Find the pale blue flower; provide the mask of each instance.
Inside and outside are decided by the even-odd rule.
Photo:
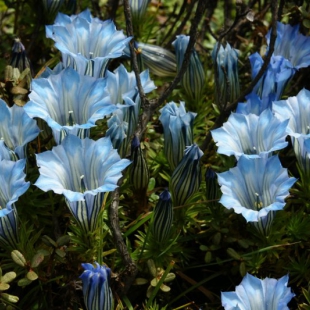
[[[133,19],[137,21],[135,22],[139,22],[144,15],[151,0],[129,0],[129,3]]]
[[[217,54],[216,54],[218,47],[218,43],[216,43],[212,52],[212,59],[214,64],[217,71],[215,83],[216,83],[215,93],[216,103],[221,106],[221,105],[225,105],[229,102],[232,103],[239,95],[240,90],[238,72],[238,57],[239,51],[231,47],[227,42],[225,47],[221,44]]]
[[[172,194],[174,206],[180,206],[185,204],[188,198],[190,198],[199,188],[201,181],[201,175],[200,158],[202,157],[203,153],[195,143],[190,146],[186,147],[183,158],[173,172],[171,177],[170,184],[170,190]]]
[[[82,267],[86,270],[81,274],[80,279],[82,279],[84,300],[87,310],[113,310],[113,297],[110,285],[111,270],[105,266],[101,266],[95,261],[96,267],[91,264],[87,263],[83,263]]]
[[[298,164],[302,182],[304,181],[308,183],[308,182],[310,175],[310,135],[301,135],[297,138],[293,138],[293,146],[295,154]]]
[[[234,209],[235,212],[243,215],[247,222],[257,222],[264,219],[270,211],[282,210],[285,205],[285,199],[289,194],[289,190],[296,180],[295,178],[289,178],[287,169],[283,168],[277,155],[267,158],[250,158],[241,156],[236,166],[228,171],[218,174],[218,180],[223,194],[220,200],[221,204],[228,209]]]
[[[172,52],[159,46],[145,43],[135,42],[136,50],[137,54],[141,57],[143,64],[154,74],[160,77],[174,77],[177,73],[176,57]],[[130,55],[130,51],[128,47],[124,51],[125,54],[129,59]]]
[[[54,25],[46,26],[46,36],[52,39],[56,42],[55,46],[61,51],[63,63],[65,67],[71,66],[81,74],[85,74],[97,77],[103,77],[107,64],[110,59],[121,57],[126,46],[132,37],[126,37],[122,31],[117,31],[114,22],[111,20],[102,21],[97,18],[93,18],[89,10],[85,10],[79,14],[70,16],[58,13]]]
[[[294,68],[299,69],[310,65],[310,52],[309,48],[310,44],[310,36],[305,36],[299,32],[300,24],[292,26],[288,24],[284,24],[280,22],[277,22],[277,36],[274,48],[274,55],[283,57],[287,59],[291,63]],[[268,45],[270,44],[270,40],[271,30],[267,33],[266,37]]]
[[[236,113],[232,113],[228,119],[228,121],[220,128],[211,131],[213,139],[218,147],[218,153],[228,155],[226,156],[234,155],[238,161],[240,156],[244,155],[251,158],[267,156],[274,151],[279,150],[286,147],[288,143],[285,140],[287,135],[286,131],[288,120],[280,121],[272,114],[271,110],[267,109],[258,116],[255,114],[251,114],[245,115]]]
[[[277,100],[281,98],[283,92],[286,86],[290,80],[295,74],[296,70],[289,61],[285,58],[279,55],[278,56],[272,55],[270,62],[266,70],[263,75],[255,86],[254,86],[253,90],[262,100],[270,102],[268,106],[270,108],[273,100]],[[249,57],[252,69],[252,79],[254,79],[258,73],[260,69],[263,64],[263,59],[258,53],[254,53]]]
[[[287,129],[287,133],[292,137],[298,138],[301,135],[306,135],[310,133],[310,104],[309,106],[310,98],[310,91],[306,89],[302,89],[297,96],[290,97],[286,100],[282,100],[273,102],[272,109],[276,117],[282,121],[289,118],[289,121]]]
[[[166,189],[159,195],[159,199],[155,207],[154,212],[153,220],[151,228],[153,233],[153,235],[157,242],[161,243],[168,241],[173,221],[173,209],[171,197],[170,192]]]
[[[222,292],[221,295],[222,305],[225,310],[290,310],[287,306],[288,302],[295,296],[287,286],[288,282],[288,275],[284,276],[278,280],[271,278],[259,279],[247,273],[243,279],[240,285],[236,286],[235,291],[229,292]]]
[[[55,147],[52,150],[36,155],[39,168],[40,176],[36,182],[35,185],[45,192],[51,190],[58,194],[63,194],[72,213],[78,222],[85,231],[93,230],[96,226],[97,217],[101,207],[104,193],[112,191],[116,189],[118,180],[122,177],[121,171],[129,165],[130,161],[126,159],[121,159],[115,149],[113,149],[110,138],[102,138],[96,141],[87,138],[81,139],[72,135],[68,135],[59,146]]]
[[[164,132],[164,152],[167,158],[169,164],[173,171],[183,157],[184,151],[186,146],[190,146],[193,142],[193,123],[196,113],[190,112],[186,112],[185,107],[185,103],[181,101],[179,107],[174,101],[168,103],[160,110],[161,114],[159,118],[163,126]]]
[[[25,152],[26,144],[31,141],[35,139],[39,134],[40,130],[36,124],[36,121],[29,117],[22,107],[15,105],[13,105],[10,109],[7,105],[1,98],[0,101],[0,139],[4,141],[9,150],[14,151],[19,158],[25,158]],[[11,160],[15,159],[15,155],[11,153]]]
[[[34,117],[38,117],[46,121],[52,130],[56,143],[59,144],[65,135],[69,133],[83,137],[88,136],[90,128],[96,126],[96,121],[113,112],[117,107],[110,103],[110,99],[105,89],[105,79],[98,79],[88,76],[81,75],[71,68],[67,68],[56,75],[51,75],[47,78],[41,78],[32,81],[32,91],[29,96],[30,100],[24,107],[29,116]]]
[[[203,66],[195,49],[193,48],[188,67],[181,80],[181,84],[186,94],[191,100],[200,102],[199,101],[203,99],[203,94],[205,83],[205,74]],[[178,72],[181,68],[183,63],[184,57],[189,42],[190,36],[180,35],[176,37],[176,40],[172,44],[174,47],[176,52],[177,68]]]
[[[49,14],[50,15],[52,15],[59,11],[59,10],[62,5],[64,1],[65,0],[42,0],[42,2],[45,12]]]
[[[4,243],[16,247],[16,243],[18,238],[17,233],[17,215],[16,210],[14,204],[19,198],[22,195],[27,191],[30,185],[30,182],[25,182],[25,175],[24,171],[26,160],[22,159],[17,161],[12,161],[4,159],[0,161],[0,208],[0,240]]]
[[[271,109],[272,96],[267,97],[263,100],[256,94],[252,92],[253,93],[251,93],[244,98],[246,98],[246,102],[242,103],[238,103],[237,110],[236,108],[236,113],[244,114],[246,115],[251,113],[253,114],[260,115],[263,111],[267,109]]]
[[[27,75],[31,80],[31,76],[32,70],[30,62],[26,54],[26,51],[24,46],[19,38],[14,38],[14,43],[12,49],[12,57],[10,61],[10,66],[11,66],[18,69],[21,74],[25,69],[29,68],[31,72]]]

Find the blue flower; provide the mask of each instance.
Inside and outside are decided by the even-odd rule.
[[[288,275],[284,276],[278,280],[271,278],[259,279],[249,274],[246,274],[240,285],[237,286],[235,291],[229,292],[222,292],[221,295],[222,305],[225,310],[289,310],[287,303],[295,296],[287,286],[288,282]]]
[[[25,152],[26,144],[31,141],[35,139],[39,134],[40,130],[36,124],[36,121],[29,117],[22,107],[15,105],[13,105],[10,109],[7,105],[1,98],[0,101],[0,139],[4,141],[8,149],[16,153],[19,158],[25,158]],[[11,153],[11,160],[15,159],[15,155]]]
[[[243,155],[253,158],[258,157],[267,156],[272,152],[286,147],[288,143],[285,140],[287,135],[286,131],[288,120],[280,121],[272,114],[271,110],[267,109],[258,116],[255,114],[251,114],[245,115],[236,113],[232,113],[228,119],[228,121],[220,128],[211,131],[214,140],[217,144],[218,148],[218,153],[228,155],[234,155],[237,160]]]
[[[59,10],[62,5],[64,1],[65,0],[42,0],[43,5],[45,12],[49,14],[50,15],[52,15],[59,11]]]
[[[31,71],[31,67],[30,62],[26,54],[26,51],[24,46],[19,38],[14,39],[14,43],[12,49],[12,57],[10,61],[10,66],[12,66],[14,68],[18,68],[19,72],[22,73],[25,69],[29,68]],[[31,73],[27,75],[30,79],[31,81]]]
[[[103,198],[104,193],[112,191],[117,188],[117,183],[123,174],[120,172],[130,164],[130,160],[120,158],[116,150],[112,146],[110,138],[102,138],[96,141],[87,138],[81,139],[72,135],[68,135],[59,146],[55,147],[52,150],[36,155],[39,168],[40,175],[35,185],[44,191],[52,190],[58,194],[63,194],[73,215],[85,231],[93,230],[96,226],[96,222]]]
[[[183,156],[184,152],[186,146],[190,146],[193,142],[193,123],[196,113],[186,112],[185,107],[185,103],[181,101],[178,107],[174,101],[168,103],[160,110],[161,114],[159,118],[163,126],[164,132],[164,151],[167,158],[169,164],[172,170],[178,165]]]
[[[117,69],[115,69],[113,73],[109,71],[106,72],[106,89],[110,96],[111,101],[114,105],[118,103],[122,104],[125,98],[129,98],[134,101],[139,94],[135,76],[134,72],[128,72],[124,66],[120,65]],[[142,72],[141,71],[140,76],[141,84],[145,94],[150,92],[156,88],[154,82],[150,79],[148,70],[146,70]]]
[[[310,108],[309,104],[310,100],[310,91],[306,89],[302,89],[297,96],[290,97],[286,100],[282,100],[273,102],[272,109],[276,117],[282,121],[289,118],[289,121],[287,129],[287,133],[292,137],[298,138],[301,135],[306,135],[310,133]]]
[[[122,31],[117,31],[114,22],[111,20],[102,21],[97,18],[93,18],[89,10],[85,10],[79,14],[70,16],[58,13],[54,25],[46,26],[46,36],[52,39],[56,42],[55,46],[61,51],[64,67],[70,66],[77,70],[81,74],[85,74],[97,77],[103,77],[105,72],[106,66],[110,59],[121,57],[126,46],[132,37],[126,37]]]
[[[152,73],[160,77],[173,77],[177,74],[176,58],[174,54],[168,50],[156,45],[149,44],[136,42],[135,41],[136,51],[141,58],[144,65],[149,68]],[[129,48],[124,49],[124,54],[128,57],[130,57],[130,52]]]
[[[25,182],[25,176],[24,170],[26,162],[24,159],[16,161],[17,162],[4,159],[0,161],[0,208],[0,240],[4,243],[16,247],[17,238],[17,215],[14,203],[18,201],[19,197],[27,191],[30,185],[30,182]]]
[[[310,53],[309,49],[310,41],[310,37],[302,35],[299,31],[300,25],[291,26],[291,25],[278,22],[277,25],[277,36],[274,48],[274,56],[281,56],[287,59],[291,63],[294,68],[299,69],[310,65]],[[270,38],[271,30],[267,33],[266,37],[268,46],[270,43]]]
[[[113,297],[110,285],[111,270],[105,266],[101,266],[95,261],[96,267],[91,264],[87,263],[83,263],[82,266],[85,270],[80,277],[82,279],[84,300],[87,310],[113,310]]]
[[[267,158],[249,158],[241,156],[236,166],[228,171],[218,174],[218,180],[223,194],[220,200],[221,204],[228,209],[233,208],[236,213],[243,215],[247,222],[257,222],[264,219],[270,211],[282,210],[285,205],[285,199],[289,194],[289,190],[297,179],[288,177],[287,169],[282,167],[278,156],[274,156]]]
[[[64,136],[69,133],[83,137],[87,136],[90,128],[95,126],[96,121],[111,113],[118,108],[110,103],[110,99],[105,89],[105,80],[82,75],[78,74],[75,70],[68,68],[55,75],[51,75],[47,78],[41,78],[32,81],[32,91],[29,96],[30,100],[24,107],[29,116],[34,117],[38,117],[46,121],[53,131],[53,133],[56,143],[59,144]]]
[[[239,95],[240,90],[238,72],[238,55],[239,51],[231,47],[229,43],[226,43],[226,46],[221,45],[217,54],[216,54],[218,47],[218,43],[216,43],[212,52],[212,59],[217,71],[215,84],[216,82],[215,96],[217,105],[219,106],[224,105],[228,102],[232,103]]]
[[[172,194],[174,206],[180,206],[185,204],[188,198],[190,198],[199,188],[201,181],[201,175],[200,158],[202,157],[203,153],[195,143],[193,145],[186,147],[183,158],[173,172],[170,182],[170,190]]]
[[[168,190],[164,190],[159,196],[159,199],[155,207],[154,212],[153,220],[151,228],[152,229],[153,235],[157,242],[161,243],[168,241],[173,221],[173,208],[172,203],[171,196]]]
[[[273,100],[277,100],[281,98],[283,92],[286,86],[290,80],[294,75],[296,71],[290,62],[290,61],[279,55],[277,56],[273,55],[267,68],[263,75],[255,86],[254,85],[253,91],[263,100],[268,102],[269,109]],[[263,64],[263,59],[258,53],[254,53],[249,57],[252,69],[252,79],[254,79]]]
[[[144,15],[147,9],[147,7],[151,0],[129,0],[129,3],[133,19],[137,21],[135,22],[139,22]]]
[[[236,108],[236,113],[244,114],[246,115],[251,113],[253,114],[260,115],[263,111],[267,109],[271,109],[271,104],[272,100],[271,96],[263,100],[261,100],[259,96],[253,92],[251,93],[244,98],[246,98],[246,102],[242,103],[238,103],[237,110]]]
[[[203,97],[203,93],[205,84],[205,74],[203,66],[195,49],[193,49],[191,55],[189,64],[187,69],[181,80],[181,84],[184,89],[186,94],[191,100],[199,102]],[[179,35],[175,41],[171,44],[174,46],[176,52],[177,66],[178,72],[181,68],[183,63],[184,57],[189,41],[190,37],[183,35]]]

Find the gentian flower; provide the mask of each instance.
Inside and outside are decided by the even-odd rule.
[[[122,106],[114,112],[113,111],[113,115],[109,118],[107,123],[108,125],[108,129],[106,132],[106,136],[111,138],[112,143],[114,148],[118,150],[121,154],[125,156],[127,154],[122,154],[122,150],[123,150],[122,145],[124,140],[127,136],[128,128],[128,124],[124,119],[124,113],[127,113],[124,110],[128,109],[127,106]]]
[[[0,101],[0,139],[4,141],[8,149],[12,151],[10,157],[13,161],[17,158],[25,158],[25,152],[26,144],[34,139],[38,136],[40,131],[37,125],[36,126],[36,121],[29,117],[22,107],[15,105],[13,105],[10,109],[7,105],[1,98]],[[16,153],[17,157],[12,153]]]
[[[280,22],[277,22],[277,36],[274,48],[274,56],[281,56],[287,59],[291,64],[294,68],[299,69],[310,65],[310,53],[309,49],[310,41],[310,36],[305,36],[299,32],[299,25],[292,26],[288,24],[284,24]],[[271,30],[266,35],[267,43],[269,46],[270,40]]]
[[[52,15],[59,11],[59,10],[62,5],[64,1],[65,0],[42,0],[43,5],[45,12],[49,14],[50,15]]]
[[[263,111],[267,109],[271,109],[271,97],[267,98],[267,100],[261,100],[259,96],[252,92],[250,94],[245,97],[246,98],[246,102],[242,103],[238,103],[237,110],[236,108],[236,113],[238,113],[246,115],[251,113],[253,114],[260,115]]]
[[[96,121],[111,113],[118,108],[110,103],[110,99],[105,90],[105,83],[104,79],[97,79],[92,77],[81,75],[71,68],[67,68],[56,75],[50,75],[47,79],[43,78],[33,80],[32,85],[32,91],[29,96],[30,100],[24,107],[29,116],[34,117],[38,117],[46,121],[51,128],[57,145],[61,142],[64,136],[70,133],[82,137],[88,136],[90,127],[95,127]]]
[[[203,92],[205,84],[205,74],[203,66],[195,49],[193,48],[188,67],[181,80],[181,84],[186,94],[191,100],[199,102],[203,97]],[[181,68],[183,63],[184,57],[189,41],[190,37],[183,35],[179,35],[175,41],[171,44],[174,46],[176,52],[177,68],[178,72]]]
[[[137,22],[139,22],[144,15],[147,9],[147,7],[151,0],[129,0],[129,3],[133,19]]]
[[[296,156],[299,168],[299,172],[301,176],[301,182],[305,184],[309,184],[310,170],[310,135],[301,135],[297,138],[293,138],[293,144],[295,155]]]
[[[224,105],[228,102],[232,103],[239,95],[240,90],[238,72],[238,55],[239,51],[231,47],[229,43],[226,43],[226,46],[220,45],[217,55],[218,43],[216,43],[212,52],[212,59],[214,64],[217,71],[215,83],[216,83],[215,96],[216,102],[218,106]]]
[[[5,244],[13,246],[11,247],[16,247],[17,239],[18,239],[17,232],[17,213],[14,204],[18,200],[20,196],[26,192],[30,185],[30,182],[25,182],[25,176],[24,170],[26,162],[24,159],[16,161],[4,160],[0,161],[0,206],[0,240]]]
[[[249,158],[245,156],[241,156],[236,166],[228,171],[218,174],[218,180],[223,194],[219,202],[228,209],[233,208],[236,213],[243,215],[247,222],[259,222],[267,232],[270,225],[269,219],[266,217],[270,211],[282,210],[285,205],[285,199],[289,194],[289,190],[296,180],[294,177],[290,178],[286,169],[282,167],[278,156],[259,158]]]
[[[267,156],[272,152],[286,147],[288,143],[285,140],[287,135],[286,131],[288,120],[280,121],[272,114],[271,110],[267,109],[258,116],[255,114],[251,114],[245,115],[236,113],[232,113],[228,119],[228,121],[220,128],[211,131],[214,140],[218,147],[218,153],[228,155],[226,156],[234,155],[238,161],[240,156],[244,155],[251,158],[258,157]]]
[[[249,274],[246,274],[240,285],[237,286],[235,291],[229,292],[222,292],[221,295],[222,305],[225,310],[289,310],[287,303],[295,296],[287,286],[288,282],[288,275],[284,276],[278,280],[271,278],[259,279]]]
[[[110,138],[102,138],[96,141],[87,138],[81,139],[72,135],[68,135],[59,146],[55,147],[52,150],[36,155],[39,168],[40,175],[35,185],[45,192],[51,190],[58,194],[64,194],[68,207],[75,218],[82,228],[86,231],[92,231],[96,226],[96,220],[102,204],[104,193],[112,191],[117,188],[117,183],[122,175],[121,171],[129,165],[130,161],[126,159],[121,159],[112,145]]]
[[[190,146],[186,147],[183,158],[173,172],[170,182],[170,190],[172,194],[174,206],[179,206],[185,204],[188,198],[198,190],[201,182],[201,169],[199,161],[203,154],[203,153],[195,143]]]
[[[289,118],[289,121],[287,129],[287,133],[292,137],[298,138],[301,135],[308,135],[310,132],[310,108],[309,104],[310,100],[310,91],[306,89],[302,89],[297,96],[290,97],[286,100],[282,100],[273,102],[272,109],[276,117],[282,121]]]
[[[158,46],[150,44],[135,42],[136,51],[141,58],[144,65],[154,74],[160,77],[173,77],[177,74],[176,58],[174,54],[168,50]],[[124,50],[124,54],[130,59],[130,51],[128,47]]]
[[[31,71],[31,67],[30,62],[26,54],[26,51],[24,46],[19,38],[15,38],[17,39],[14,39],[14,43],[12,49],[12,57],[10,61],[10,66],[11,66],[18,69],[21,74],[25,69],[29,68]],[[29,73],[28,76],[31,80],[31,73]]]
[[[82,266],[85,270],[80,277],[82,279],[84,300],[87,310],[113,310],[113,297],[110,285],[111,270],[105,266],[101,266],[95,261],[96,267],[91,264],[87,263],[83,263]]]
[[[111,20],[102,21],[97,18],[93,18],[89,10],[85,10],[79,14],[70,16],[58,13],[54,25],[46,26],[46,36],[52,39],[56,42],[55,46],[61,51],[63,63],[65,67],[72,67],[78,71],[82,75],[86,74],[96,77],[103,77],[107,64],[110,59],[121,57],[126,46],[132,37],[126,37],[122,31],[117,31],[114,22]]]
[[[135,190],[146,190],[148,186],[149,180],[149,172],[147,163],[142,149],[141,150],[140,142],[137,136],[135,135],[132,141],[131,146],[131,157],[132,163],[130,171],[130,181],[133,186]]]
[[[160,243],[168,240],[173,220],[173,210],[171,196],[168,190],[165,189],[159,196],[159,199],[155,207],[154,212],[153,220],[151,228],[153,233],[154,238]]]
[[[116,105],[119,104],[124,104],[127,108],[123,110],[123,119],[127,122],[128,126],[126,133],[127,137],[130,139],[136,128],[138,121],[141,100],[139,94],[135,76],[134,72],[128,72],[124,66],[120,65],[113,73],[109,71],[106,72],[106,89],[110,97],[112,103]],[[148,69],[139,74],[141,83],[144,93],[148,93],[157,88],[154,83],[150,78]],[[125,143],[126,145],[129,143],[129,139]]]
[[[297,70],[292,66],[289,60],[279,55],[279,56],[272,55],[270,62],[266,70],[263,75],[255,86],[254,85],[253,91],[264,101],[268,102],[268,108],[270,108],[273,100],[277,100],[281,98],[283,92],[286,86]],[[263,59],[258,53],[254,53],[249,57],[252,69],[252,79],[254,79],[263,64]]]
[[[161,114],[159,118],[163,126],[164,132],[164,152],[167,158],[169,164],[172,170],[175,169],[178,164],[182,158],[184,153],[185,147],[191,145],[193,142],[193,123],[196,113],[186,112],[185,107],[185,103],[181,101],[178,107],[174,101],[168,103],[160,110]]]

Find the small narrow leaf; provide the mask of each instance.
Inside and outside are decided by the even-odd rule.
[[[30,267],[31,265],[31,268],[35,268],[39,266],[44,259],[44,255],[41,253],[37,253],[37,255],[36,253],[32,259]]]
[[[9,272],[5,274],[1,279],[1,283],[9,283],[17,277],[15,276],[17,276],[15,272]]]
[[[29,279],[31,281],[33,281],[37,279],[38,277],[38,275],[32,270],[30,270],[27,274],[26,276],[28,280]]]

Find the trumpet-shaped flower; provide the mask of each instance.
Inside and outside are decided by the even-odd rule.
[[[150,44],[135,42],[136,50],[141,57],[143,64],[148,68],[149,68],[152,73],[160,77],[169,77],[169,76],[173,77],[176,75],[177,71],[176,58],[174,54],[168,50],[158,46]],[[127,57],[130,57],[130,52],[129,48],[125,48],[124,52]]]
[[[259,96],[253,92],[251,93],[244,98],[246,98],[246,102],[242,103],[238,103],[237,110],[236,108],[236,113],[244,114],[246,115],[251,113],[253,114],[260,115],[263,111],[267,109],[271,109],[271,97],[261,100]]]
[[[277,26],[277,36],[274,48],[274,55],[283,57],[287,59],[291,63],[294,68],[299,69],[310,65],[310,53],[309,49],[310,41],[310,37],[302,35],[299,31],[299,25],[292,26],[288,24],[284,24],[278,21]],[[271,31],[269,31],[266,36],[267,42],[269,46],[270,40]]]
[[[154,211],[154,215],[152,225],[152,229],[154,237],[159,243],[166,241],[169,237],[172,224],[173,220],[173,212],[171,196],[168,190],[164,190],[159,196],[159,199],[155,207]]]
[[[297,96],[290,97],[286,100],[282,100],[273,102],[272,108],[274,113],[276,117],[282,121],[289,118],[289,121],[287,129],[287,133],[291,136],[297,138],[301,135],[306,135],[310,133],[310,108],[309,104],[310,100],[310,90],[302,89]]]
[[[172,194],[174,206],[179,206],[185,204],[188,198],[198,190],[201,182],[201,175],[200,158],[202,157],[203,153],[196,144],[186,147],[183,158],[182,159],[174,171],[171,177],[170,190]]]
[[[250,158],[241,156],[236,166],[228,171],[218,174],[218,180],[223,194],[220,200],[221,204],[228,209],[233,208],[236,213],[243,215],[247,222],[256,222],[267,219],[268,212],[273,211],[282,210],[285,205],[285,199],[289,194],[289,190],[297,179],[288,177],[287,169],[282,167],[278,156],[259,158]]]
[[[38,136],[40,131],[37,125],[36,126],[36,121],[29,117],[22,107],[15,105],[13,105],[10,109],[4,101],[0,99],[0,139],[4,141],[8,149],[16,153],[19,158],[25,158],[24,153],[26,144],[34,139]],[[14,155],[13,157],[9,157],[14,160]]]
[[[263,75],[258,82],[254,87],[253,90],[263,101],[267,101],[269,103],[268,107],[270,108],[273,100],[277,100],[281,98],[283,92],[286,86],[297,70],[292,66],[289,60],[279,55],[277,56],[273,55],[267,68]],[[253,80],[258,73],[263,64],[263,59],[258,53],[254,53],[249,57],[252,69],[252,78]]]
[[[144,15],[147,9],[147,7],[151,0],[129,0],[129,3],[133,19],[137,22],[139,22]]]
[[[81,139],[72,135],[68,135],[59,146],[55,147],[52,150],[36,155],[39,168],[40,176],[36,182],[35,185],[44,191],[53,190],[55,193],[64,195],[71,212],[78,222],[86,231],[93,230],[96,226],[96,220],[101,207],[103,196],[105,192],[113,191],[117,187],[117,183],[122,175],[121,171],[129,165],[130,161],[125,159],[121,159],[115,149],[113,149],[110,138],[102,138],[96,141],[87,138]]]
[[[216,101],[219,106],[224,105],[228,102],[232,103],[239,95],[240,90],[238,72],[238,50],[232,48],[228,42],[224,48],[222,44],[218,49],[218,43],[216,43],[212,52],[212,58],[215,65],[216,71],[216,86],[215,93]]]
[[[106,72],[106,89],[110,96],[111,102],[114,104],[120,103],[122,105],[124,98],[131,98],[134,102],[139,93],[134,72],[128,72],[124,66],[120,65],[113,73],[109,71]],[[148,69],[140,73],[140,77],[141,83],[144,93],[148,93],[157,88],[154,83],[150,78]]]
[[[0,208],[0,240],[6,244],[9,244],[16,247],[17,238],[17,234],[16,211],[14,205],[14,203],[18,200],[20,196],[26,192],[30,185],[30,182],[25,182],[25,176],[24,170],[26,162],[24,159],[16,161],[17,162],[4,159],[0,161]]]
[[[193,141],[193,123],[196,113],[186,112],[185,107],[185,103],[181,101],[178,107],[175,102],[168,103],[160,110],[161,114],[159,118],[163,126],[164,130],[164,151],[172,170],[175,169],[178,164],[182,158],[184,153],[185,147],[191,145]]]
[[[272,114],[271,110],[267,109],[258,116],[255,114],[251,114],[245,115],[236,113],[232,113],[228,119],[228,121],[220,128],[216,129],[211,132],[214,140],[217,144],[218,148],[218,153],[228,155],[234,155],[238,161],[240,156],[244,155],[247,157],[259,157],[266,156],[275,150],[279,150],[287,146],[287,142],[285,140],[287,135],[286,131],[288,120],[280,121]]]
[[[203,66],[195,49],[193,48],[188,67],[181,80],[181,84],[185,92],[190,99],[194,101],[200,101],[203,96],[203,92],[205,84],[205,74]],[[190,37],[183,35],[179,35],[175,41],[171,44],[174,46],[176,52],[177,68],[178,72],[181,68],[183,63],[184,57],[189,41]]]
[[[87,310],[113,310],[113,297],[110,285],[111,270],[105,266],[100,266],[96,261],[96,268],[91,264],[87,263],[83,263],[82,266],[85,270],[80,277],[82,279],[84,300]]]
[[[240,285],[237,286],[235,291],[229,292],[222,292],[221,295],[222,305],[225,310],[290,310],[287,306],[288,302],[295,296],[287,286],[288,282],[288,275],[284,276],[278,280],[271,278],[259,279],[249,274],[246,274]]]
[[[80,74],[85,74],[97,77],[103,77],[105,72],[106,66],[110,59],[121,57],[126,46],[132,37],[126,37],[122,31],[117,31],[114,22],[111,20],[102,21],[97,18],[93,18],[89,10],[85,10],[79,14],[70,16],[58,13],[54,25],[46,26],[46,36],[52,39],[56,42],[55,46],[61,51],[62,55],[63,63],[65,67],[72,67],[77,70]]]
[[[104,79],[96,79],[92,77],[81,75],[71,68],[67,68],[58,74],[49,76],[48,78],[44,78],[33,80],[32,85],[32,91],[29,96],[30,100],[24,107],[29,116],[34,117],[38,117],[46,121],[52,130],[56,143],[59,144],[64,136],[69,133],[83,137],[87,136],[90,128],[95,126],[96,121],[116,110],[116,106],[110,103],[110,99],[105,90],[105,83]]]

